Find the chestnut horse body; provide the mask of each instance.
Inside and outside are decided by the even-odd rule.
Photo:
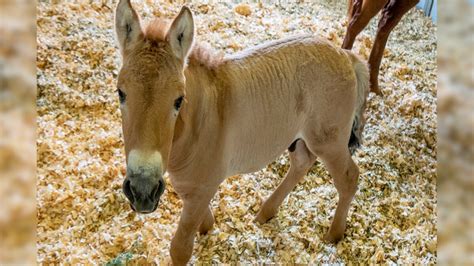
[[[357,189],[358,169],[350,155],[360,141],[364,124],[363,114],[369,87],[369,74],[366,65],[350,52],[333,46],[328,41],[312,36],[298,36],[268,43],[222,59],[194,41],[194,23],[190,10],[184,7],[170,25],[158,19],[142,31],[139,18],[128,0],[121,0],[116,9],[116,31],[123,58],[123,65],[118,78],[127,165],[127,175],[124,185],[124,191],[136,211],[147,213],[155,210],[164,188],[163,175],[167,170],[172,185],[183,202],[183,209],[177,230],[171,244],[171,257],[175,265],[185,264],[191,257],[196,232],[206,233],[215,222],[209,204],[220,183],[228,176],[256,171],[268,164],[288,148],[290,160],[290,169],[279,187],[264,203],[255,220],[262,224],[273,217],[284,199],[319,157],[324,163],[333,179],[339,195],[338,204],[332,224],[324,239],[334,243],[343,237],[349,205]]]

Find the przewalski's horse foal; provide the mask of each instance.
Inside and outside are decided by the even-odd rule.
[[[263,205],[256,218],[258,222],[264,223],[275,215],[279,206],[319,156],[332,176],[339,195],[339,201],[331,227],[324,240],[335,242],[343,237],[349,205],[356,191],[359,172],[349,152],[359,145],[364,124],[363,112],[369,88],[369,74],[366,65],[350,52],[335,47],[325,40],[311,36],[299,36],[271,42],[228,57],[219,58],[198,44],[193,44],[194,24],[191,11],[185,6],[170,25],[158,19],[142,31],[139,17],[128,0],[121,0],[116,9],[116,31],[123,58],[123,64],[118,77],[118,84],[127,162],[127,176],[123,186],[124,192],[137,212],[153,212],[164,190],[163,173],[167,170],[173,187],[183,202],[183,208],[177,231],[171,243],[171,256],[174,264],[183,265],[190,259],[196,232],[204,233],[212,227],[214,220],[209,204],[220,183],[228,176],[256,171],[268,164],[288,148],[291,166],[282,183]]]

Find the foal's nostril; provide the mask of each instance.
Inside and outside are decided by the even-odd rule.
[[[154,201],[158,201],[161,195],[163,194],[165,186],[164,181],[160,179],[158,185],[155,186],[152,192],[151,196],[151,200]]]
[[[151,195],[150,196],[150,200],[155,201],[153,200],[157,199],[158,196],[159,198],[159,185],[156,185],[152,191]]]
[[[123,189],[124,193],[129,200],[133,203],[135,200],[134,194],[131,188],[130,180],[126,179],[123,184]]]

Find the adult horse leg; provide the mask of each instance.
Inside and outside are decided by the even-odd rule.
[[[401,19],[404,15],[406,13],[417,4],[420,0],[390,0],[384,7],[382,13],[382,17],[379,22],[376,36],[373,47],[370,54],[368,62],[370,70],[370,80],[371,92],[381,95],[381,92],[378,85],[378,79],[379,69],[381,62],[383,54],[384,49],[389,36],[394,27],[399,23]]]
[[[296,185],[307,172],[317,158],[308,150],[304,141],[300,139],[289,147],[290,168],[283,181],[267,200],[265,201],[255,219],[258,223],[265,223],[277,213],[279,207],[285,198],[293,189]]]
[[[338,241],[343,237],[346,226],[346,220],[350,204],[357,189],[357,185],[359,173],[359,170],[357,166],[353,161],[346,143],[343,143],[335,145],[328,145],[323,149],[317,149],[321,151],[317,154],[321,159],[332,177],[339,196],[338,203],[332,223],[328,232],[324,237],[325,241],[334,243]]]
[[[209,215],[211,215],[209,207],[209,203],[214,194],[217,189],[217,185],[216,187],[206,187],[190,190],[190,193],[183,193],[179,196],[183,199],[183,208],[177,230],[172,240],[171,245],[170,254],[172,259],[173,265],[185,265],[190,259],[192,254],[195,235],[198,230],[203,227],[202,224],[205,219],[209,219]]]
[[[349,0],[349,12],[348,10],[349,21],[345,37],[342,46],[343,49],[352,49],[355,39],[358,35],[367,25],[370,21],[383,7],[387,1],[377,0],[376,1],[370,0]]]

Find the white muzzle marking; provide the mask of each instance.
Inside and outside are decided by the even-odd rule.
[[[162,176],[162,157],[159,151],[146,152],[134,149],[130,151],[128,158],[127,167],[132,173],[137,173],[142,172],[146,176],[150,176],[157,173]]]

